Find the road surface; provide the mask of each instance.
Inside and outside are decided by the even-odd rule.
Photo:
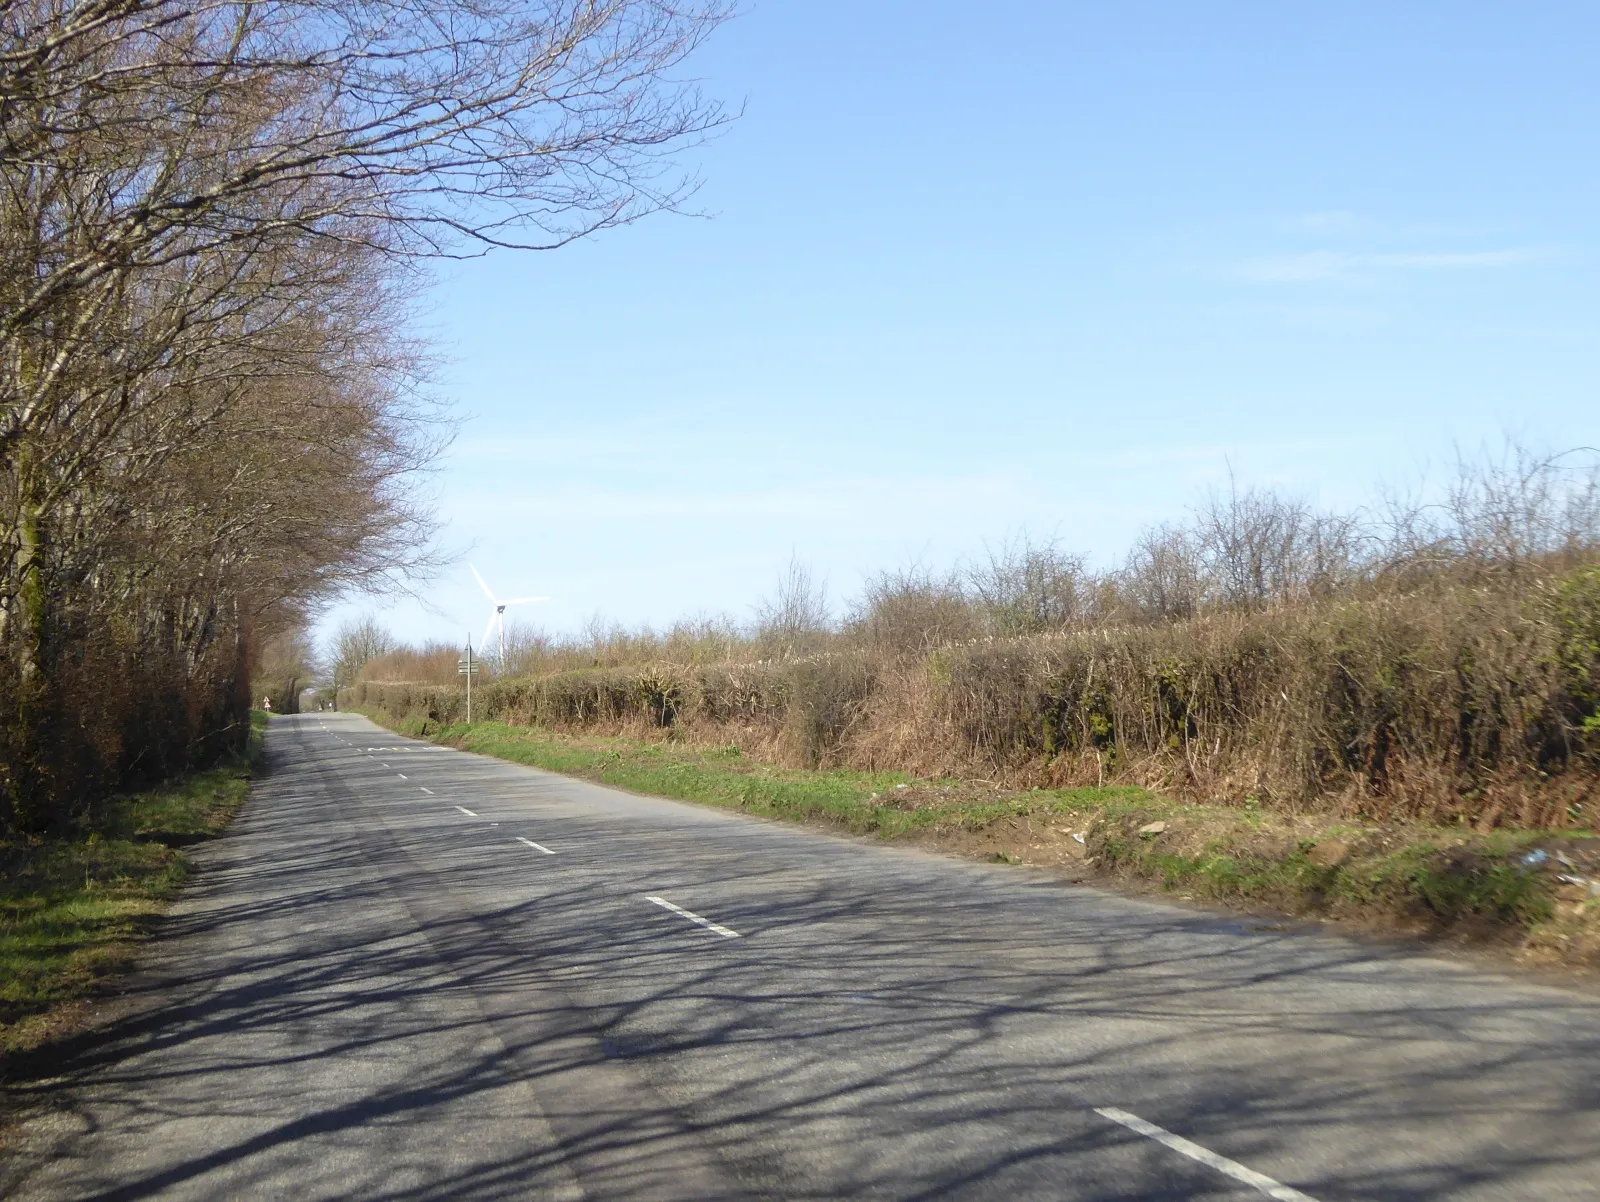
[[[351,714],[275,718],[267,735],[271,768],[231,833],[199,851],[203,868],[167,925],[124,1017],[94,1040],[71,1090],[71,1111],[43,1127],[51,1153],[11,1188],[16,1199],[268,1198],[1317,1199],[1600,1199],[1600,999],[1393,949],[1116,896],[1021,868],[956,861],[619,792],[394,736]]]

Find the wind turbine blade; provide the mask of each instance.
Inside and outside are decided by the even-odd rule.
[[[485,594],[493,604],[499,604],[492,591],[474,565],[469,564],[469,568]]]
[[[486,650],[489,646],[489,638],[495,627],[496,620],[501,616],[496,612],[491,614],[489,621],[485,629],[481,642],[482,649]]]
[[[499,603],[509,606],[547,601],[551,599],[549,596],[537,596],[514,599]]]

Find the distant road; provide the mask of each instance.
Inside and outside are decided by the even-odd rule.
[[[624,793],[396,737],[355,716],[314,714],[274,720],[267,739],[272,766],[233,832],[200,852],[205,865],[136,986],[143,995],[82,1072],[57,1150],[12,1195],[22,1199],[254,1198],[931,1199],[1600,1199],[1600,999],[1330,937],[1110,895],[1025,869],[960,862]]]

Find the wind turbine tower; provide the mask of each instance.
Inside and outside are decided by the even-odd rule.
[[[469,568],[493,607],[483,638],[483,644],[487,646],[491,633],[497,632],[497,670],[503,670],[505,659],[505,611],[510,606],[534,603],[550,600],[549,596],[538,596],[501,600],[496,597],[493,591],[475,567],[469,563]]]

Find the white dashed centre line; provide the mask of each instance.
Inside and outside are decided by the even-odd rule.
[[[1256,1189],[1263,1194],[1280,1202],[1317,1202],[1308,1195],[1205,1148],[1128,1112],[1113,1107],[1095,1108],[1095,1113],[1162,1144],[1175,1151]]]
[[[538,843],[517,835],[517,841],[548,855],[556,854],[552,850]]]
[[[458,805],[454,807],[465,815],[474,817],[478,816],[476,813],[464,807]]]
[[[433,795],[433,791],[429,790],[428,788],[419,786],[422,792],[429,795]]]
[[[738,932],[710,921],[657,896],[647,895],[646,900],[658,905],[694,923],[725,937],[740,937]]]
[[[399,779],[406,780],[410,779],[404,774],[402,773],[397,773]]]

